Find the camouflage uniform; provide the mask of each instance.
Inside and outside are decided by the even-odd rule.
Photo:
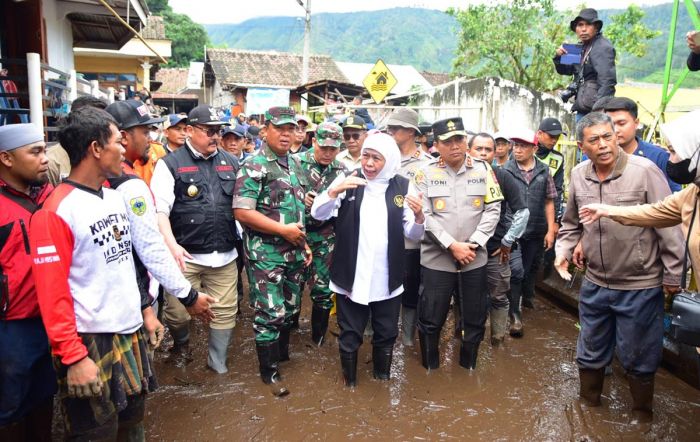
[[[281,327],[288,327],[293,314],[299,310],[300,302],[300,286],[304,270],[304,246],[296,246],[288,242],[281,237],[262,233],[246,227],[245,246],[252,278],[250,288],[255,310],[254,327],[257,343],[275,342],[279,337]],[[247,159],[239,171],[235,186],[233,208],[254,209],[273,220],[286,224],[299,222],[303,225],[305,221],[304,192],[303,184],[304,174],[298,160],[292,156],[286,156],[287,164],[284,164],[284,157],[279,157],[264,143],[259,153]]]
[[[330,267],[335,240],[334,223],[330,221],[319,221],[312,218],[307,208],[306,215],[307,242],[313,253],[312,263],[308,270],[307,278],[310,282],[311,289],[310,294],[313,303],[324,309],[329,309],[333,308],[332,292],[329,287],[330,277]],[[321,166],[315,159],[313,149],[296,155],[305,174],[306,192],[314,192],[318,195],[325,191],[338,176],[344,174],[345,168],[338,160],[334,160],[326,167]],[[337,139],[340,146],[342,134],[340,127],[332,123],[324,123],[319,126],[319,132],[323,132],[326,126],[335,126],[330,130],[337,130]]]

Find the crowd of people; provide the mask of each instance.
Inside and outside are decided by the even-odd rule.
[[[421,364],[428,370],[440,369],[440,336],[451,310],[459,343],[459,366],[476,370],[480,348],[488,331],[490,345],[500,347],[507,335],[520,339],[526,331],[521,308],[534,308],[535,282],[546,252],[554,255],[554,267],[566,279],[571,264],[587,268],[580,295],[580,333],[577,350],[582,400],[592,407],[600,404],[605,372],[616,352],[628,376],[634,411],[647,420],[651,416],[655,374],[662,354],[664,295],[680,291],[686,233],[692,262],[698,263],[697,237],[688,235],[697,207],[698,110],[662,127],[667,149],[642,141],[637,135],[637,103],[614,95],[614,65],[596,62],[612,46],[600,42],[602,24],[594,10],[585,9],[570,24],[583,43],[581,88],[591,79],[600,89],[579,103],[575,138],[587,159],[573,169],[564,202],[564,156],[553,148],[565,133],[559,120],[548,116],[535,128],[509,127],[495,134],[471,131],[458,115],[427,124],[410,107],[396,109],[378,128],[360,112],[318,123],[288,107],[271,107],[260,119],[242,114],[229,120],[205,103],[187,113],[153,116],[144,101],[129,99],[109,104],[89,96],[77,99],[58,134],[59,143],[47,150],[43,133],[30,124],[0,126],[0,262],[2,277],[0,311],[0,440],[50,440],[54,394],[59,398],[67,439],[144,440],[145,396],[158,387],[152,358],[167,329],[173,340],[168,357],[175,365],[192,362],[190,324],[194,316],[208,324],[206,366],[219,375],[228,371],[230,345],[242,302],[251,306],[260,377],[278,395],[288,394],[279,365],[290,358],[290,334],[298,320],[305,287],[311,296],[311,344],[324,346],[334,311],[339,331],[340,372],[348,389],[358,386],[358,350],[371,327],[373,377],[389,381],[395,344],[400,333],[402,345],[413,346],[418,335]],[[700,52],[689,33],[690,67]],[[554,57],[558,72],[573,73],[561,67],[562,50]]]

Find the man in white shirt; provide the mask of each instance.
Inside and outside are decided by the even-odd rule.
[[[235,240],[235,224],[232,211],[232,197],[238,165],[238,160],[227,152],[218,149],[222,125],[229,125],[219,120],[216,110],[206,105],[199,105],[188,114],[187,140],[184,146],[168,155],[156,164],[151,186],[156,202],[160,229],[172,254],[195,289],[205,291],[218,301],[211,307],[216,317],[210,322],[208,366],[219,374],[227,372],[226,361],[228,346],[231,340],[237,311],[236,294],[237,276]],[[175,342],[174,352],[187,358],[189,335],[189,316],[179,301],[167,294],[163,319],[170,330]]]

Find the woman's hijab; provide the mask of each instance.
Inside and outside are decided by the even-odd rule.
[[[690,159],[688,171],[696,170],[700,156],[698,153],[700,146],[700,110],[696,110],[686,114],[670,123],[662,124],[660,129],[662,134],[673,148],[680,160],[685,160]]]
[[[361,151],[361,155],[368,149],[372,149],[376,151],[384,157],[385,163],[378,175],[373,180],[368,180],[367,189],[371,191],[375,190],[380,191],[384,191],[388,185],[389,180],[394,177],[400,168],[401,162],[401,157],[399,149],[393,137],[383,133],[371,131],[364,141]]]

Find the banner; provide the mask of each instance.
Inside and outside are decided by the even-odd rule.
[[[246,101],[246,112],[248,115],[263,114],[271,107],[278,106],[289,106],[289,101],[290,91],[286,89],[256,88],[250,88],[247,90]]]

